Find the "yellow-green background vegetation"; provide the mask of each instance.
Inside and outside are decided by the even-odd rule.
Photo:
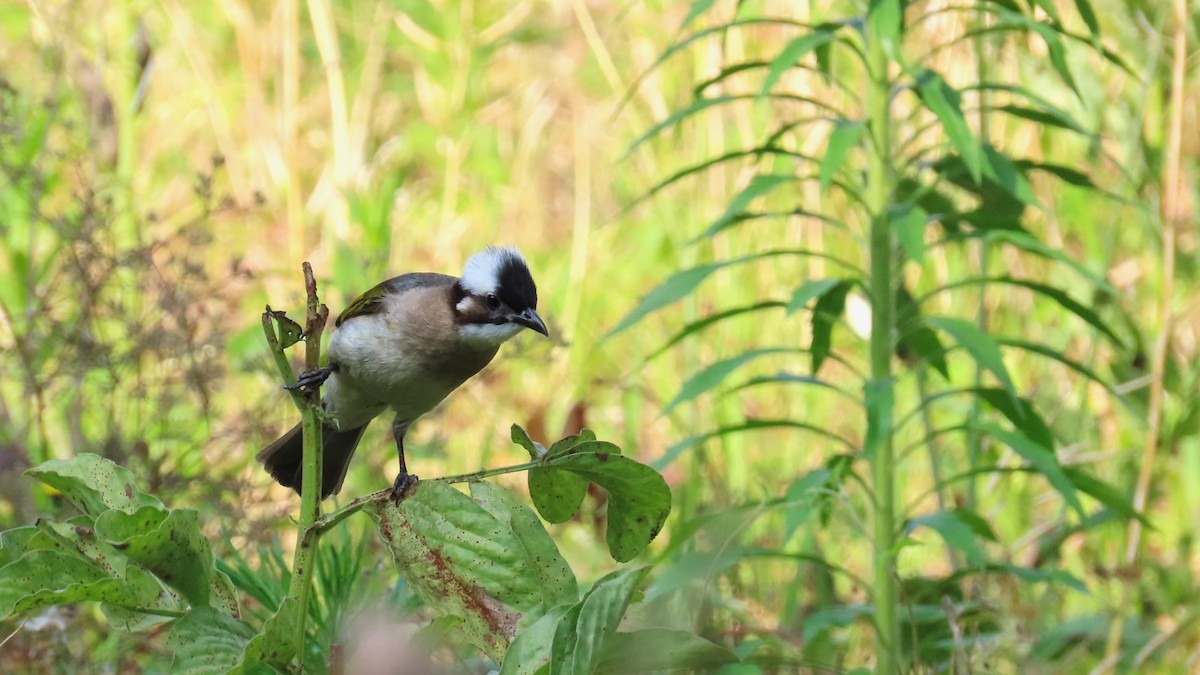
[[[552,340],[525,335],[409,434],[409,465],[425,477],[524,460],[507,435],[515,421],[544,443],[586,426],[648,463],[688,437],[751,419],[798,419],[861,445],[865,428],[855,370],[866,371],[866,343],[842,321],[821,376],[851,393],[777,384],[721,394],[736,380],[663,413],[688,378],[712,363],[757,349],[808,345],[811,314],[774,309],[718,324],[647,360],[689,321],[758,300],[787,300],[802,282],[840,274],[827,261],[783,257],[721,270],[681,302],[606,340],[604,336],[655,286],[682,268],[776,248],[819,249],[866,267],[865,228],[842,192],[823,192],[815,180],[770,193],[762,207],[824,210],[846,219],[847,233],[802,216],[756,220],[690,245],[760,169],[785,166],[768,157],[714,165],[641,202],[638,196],[683,167],[760,143],[784,120],[819,114],[805,103],[750,99],[706,110],[625,153],[651,126],[690,104],[693,89],[733,62],[770,61],[799,30],[775,25],[753,26],[697,42],[650,69],[681,31],[690,3],[569,1],[61,1],[0,4],[0,500],[0,524],[9,527],[67,508],[20,471],[45,459],[95,451],[133,469],[144,487],[174,506],[196,507],[221,556],[238,550],[254,566],[286,534],[299,499],[271,482],[252,460],[258,449],[296,421],[263,343],[258,316],[266,302],[299,315],[303,300],[299,263],[311,260],[333,313],[380,279],[413,269],[455,273],[471,253],[492,242],[517,244],[529,259]],[[977,320],[995,334],[1039,340],[1100,374],[1112,392],[1056,362],[1017,349],[1004,352],[1018,392],[1033,401],[1056,435],[1059,460],[1105,480],[1144,511],[1152,529],[1105,512],[1081,521],[1039,475],[985,474],[969,496],[964,483],[931,491],[930,451],[950,476],[967,466],[964,435],[947,435],[926,446],[918,423],[898,433],[897,494],[908,518],[966,502],[993,528],[997,541],[977,541],[996,563],[1065,571],[1087,589],[1008,576],[970,577],[942,617],[958,672],[1191,671],[1199,667],[1200,406],[1197,401],[1195,162],[1198,152],[1194,16],[1188,16],[1183,90],[1171,85],[1176,24],[1171,2],[1095,0],[1102,43],[1127,62],[1128,72],[1074,44],[1066,53],[1080,94],[1061,85],[1043,41],[1028,36],[992,45],[981,67],[975,41],[955,41],[978,19],[938,1],[910,5],[905,49],[955,84],[987,74],[1023,85],[1073,115],[1091,134],[1052,132],[1028,119],[984,116],[964,101],[972,125],[1011,155],[1074,168],[1112,196],[1037,174],[1025,228],[1111,283],[1117,294],[1103,294],[1068,266],[999,247],[988,253],[987,270],[1054,284],[1104,316],[1128,344],[1117,348],[1061,306],[1017,287],[968,286],[931,297],[923,311]],[[869,580],[873,556],[863,492],[848,481],[835,497],[830,517],[796,524],[761,504],[846,447],[799,429],[770,429],[722,436],[683,449],[663,471],[675,494],[672,520],[645,560],[656,564],[650,596],[681,590],[657,619],[732,646],[758,641],[777,652],[844,666],[871,664],[872,629],[853,609],[870,589],[803,561],[817,554]],[[102,662],[129,673],[165,658],[161,639],[115,632],[85,606],[56,616],[65,628],[19,628],[0,650],[4,672],[91,672]],[[603,498],[597,492],[575,522],[551,529],[582,582],[613,568],[603,546]],[[922,264],[903,268],[914,295],[981,272],[980,249],[929,246]],[[386,487],[396,468],[385,424],[369,430],[341,499]],[[944,578],[964,563],[931,528],[920,528],[898,558],[901,578]],[[787,72],[776,89],[811,95],[861,119],[861,103],[810,71]],[[819,22],[855,3],[747,2],[759,14]],[[362,589],[387,589],[393,580],[370,530],[351,521],[351,537],[364,540]],[[808,373],[808,356],[782,352],[748,362],[741,374]],[[828,141],[828,124],[789,137],[790,150],[819,158]],[[920,400],[912,373],[897,379],[900,415]],[[717,84],[721,93],[756,92],[762,78],[749,73]],[[1073,2],[1046,2],[1072,30],[1088,33]],[[968,387],[975,376],[970,360],[950,355],[952,383]],[[691,29],[729,20],[737,3],[718,2]],[[967,397],[934,415],[935,428],[949,425],[973,405]],[[810,617],[837,604],[850,612],[819,632]],[[1020,457],[984,441],[984,450],[1002,466],[1019,467]],[[728,517],[692,538],[687,522],[721,512]],[[1182,106],[1182,137],[1170,136],[1172,106]],[[520,477],[504,476],[500,484],[521,492]]]

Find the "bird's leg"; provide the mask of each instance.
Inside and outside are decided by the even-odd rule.
[[[288,390],[293,390],[310,391],[322,385],[338,369],[336,364],[331,364],[324,367],[313,370],[305,371],[300,374],[295,384],[285,384],[284,388]]]
[[[404,436],[411,421],[397,416],[392,424],[392,430],[396,445],[399,462],[399,473],[394,482],[392,490],[392,500],[398,503],[403,499],[419,480],[417,476],[407,472],[403,443]]]

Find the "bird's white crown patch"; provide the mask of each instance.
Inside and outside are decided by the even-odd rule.
[[[464,289],[473,294],[480,295],[497,292],[501,273],[510,262],[517,261],[522,265],[526,264],[522,255],[517,249],[510,247],[497,247],[493,246],[475,254],[466,262],[461,283]]]

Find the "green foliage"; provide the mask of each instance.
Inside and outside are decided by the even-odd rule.
[[[273,609],[257,630],[243,619],[231,576],[217,567],[194,510],[169,508],[136,486],[129,471],[95,455],[81,455],[69,460],[51,460],[28,473],[60,491],[85,514],[63,523],[42,520],[35,526],[6,531],[0,538],[0,619],[53,605],[98,602],[135,621],[138,614],[171,621],[168,643],[175,655],[174,671],[191,673],[247,673],[287,667],[298,656],[291,638],[302,611],[285,588],[265,582],[241,560],[236,567],[223,565],[256,600]],[[501,489],[484,482],[471,482],[469,497],[443,481],[423,481],[399,504],[387,497],[370,503],[370,511],[404,581],[438,616],[453,620],[453,629],[499,664],[521,629],[531,632],[519,645],[520,662],[548,661],[543,651],[573,662],[571,673],[601,672],[600,662],[611,657],[640,673],[658,666],[628,662],[619,644],[609,651],[603,636],[614,632],[645,569],[631,569],[619,574],[620,583],[601,580],[580,602],[576,578],[533,511]],[[516,424],[512,436],[538,457],[542,476],[597,482],[610,493],[609,546],[618,561],[631,560],[655,538],[670,510],[670,491],[657,471],[622,456],[617,446],[597,440],[590,430],[557,442],[545,452]],[[566,520],[579,508],[583,494],[570,495],[565,503],[555,481],[529,478],[538,506]],[[680,658],[699,663],[723,662],[728,653],[700,638],[670,638]],[[607,626],[582,645],[564,643],[580,621]],[[352,568],[320,574],[327,581],[356,576]],[[318,584],[323,598],[346,594]],[[286,571],[277,552],[277,571]]]
[[[1034,3],[1045,16],[1010,3],[977,8],[995,15],[944,44],[973,40],[980,60],[976,80],[953,86],[934,53],[914,50],[920,30],[902,1],[871,2],[865,16],[847,15],[814,27],[802,27],[760,60],[726,68],[630,145],[629,153],[641,152],[652,139],[695,118],[718,115],[741,99],[737,93],[707,90],[736,76],[763,97],[753,115],[781,122],[765,138],[700,161],[653,187],[644,198],[688,177],[744,161],[745,187],[735,192],[718,218],[692,242],[712,242],[717,259],[702,261],[653,288],[609,334],[621,333],[672,303],[702,300],[700,283],[726,266],[767,265],[768,255],[735,245],[762,211],[750,211],[757,202],[771,203],[772,213],[797,215],[824,229],[827,244],[810,259],[843,261],[848,275],[795,281],[788,314],[813,305],[807,347],[749,345],[697,370],[663,409],[668,413],[699,403],[735,370],[800,353],[811,355],[811,376],[753,376],[748,384],[812,383],[844,391],[815,377],[835,354],[840,377],[861,377],[861,442],[826,432],[817,438],[847,442],[851,449],[836,471],[814,470],[794,480],[782,500],[768,500],[756,513],[780,512],[784,535],[776,540],[780,556],[800,531],[815,541],[821,530],[807,526],[819,490],[825,514],[843,512],[850,522],[875,521],[872,603],[838,603],[836,581],[810,601],[819,603],[804,621],[803,635],[815,656],[829,631],[869,618],[878,631],[875,651],[882,672],[913,667],[916,658],[931,666],[963,649],[936,646],[951,638],[945,621],[970,620],[979,638],[996,629],[994,620],[957,590],[946,608],[897,594],[898,558],[914,555],[893,525],[897,491],[904,490],[911,450],[927,445],[937,511],[898,512],[907,532],[928,527],[945,543],[952,569],[998,570],[996,546],[1006,536],[975,511],[975,481],[982,476],[1039,475],[1083,524],[1090,520],[1081,492],[1125,519],[1142,519],[1120,489],[1083,469],[1064,466],[1055,452],[1064,438],[1050,430],[1027,386],[1009,366],[1015,345],[1059,361],[1111,389],[1111,383],[1055,346],[999,335],[981,318],[927,314],[926,299],[942,290],[976,288],[981,299],[993,288],[1018,288],[1081,320],[1121,351],[1126,341],[1097,309],[1075,299],[1067,286],[1012,274],[978,275],[963,260],[989,257],[992,247],[1005,246],[1076,270],[1098,292],[1110,292],[1108,281],[1037,235],[1034,224],[1048,208],[1036,194],[1038,162],[1003,150],[985,131],[995,113],[1011,115],[1044,128],[1090,135],[1089,129],[1026,83],[989,82],[989,54],[1000,46],[983,36],[1022,33],[1042,40],[1050,67],[1072,95],[1083,96],[1069,63],[1062,20],[1051,3]],[[668,450],[658,466],[665,466],[685,450],[738,442],[739,435],[766,428],[816,430],[845,427],[848,420],[837,414],[830,420],[774,419],[702,428]],[[729,323],[756,317],[779,300],[741,295],[737,306],[695,317],[656,355],[684,346],[683,338],[715,334]],[[736,530],[722,547],[685,553],[713,574],[736,579],[751,550],[738,547]],[[747,31],[758,23],[775,21],[740,5],[736,18],[682,37],[664,50],[653,69],[713,32]],[[828,122],[829,133],[815,176],[799,149],[817,122]],[[1002,443],[1023,468],[1018,475],[981,462],[984,438]],[[930,393],[924,371],[931,368],[972,401],[968,409],[946,407],[955,398]],[[1077,168],[1042,173],[1104,199],[1109,195]],[[1100,45],[1095,13],[1086,2],[1077,8],[1092,37],[1080,50],[1115,61]],[[887,356],[916,372],[918,404],[899,418],[896,409],[911,396]],[[867,354],[835,339],[834,326],[844,320],[868,342]],[[924,269],[933,255],[955,275],[930,291]],[[1059,577],[1061,570],[1004,568],[1025,581]],[[943,452],[943,435],[966,434],[969,453]],[[925,435],[896,453],[913,419],[921,419]],[[790,73],[808,86],[802,97],[778,89]],[[949,493],[967,481],[967,504],[948,509]],[[817,207],[794,196],[808,184],[824,198]],[[770,249],[786,239],[779,233],[752,239]],[[867,292],[867,309],[849,302],[855,286]],[[898,91],[912,93],[910,108],[899,118]],[[687,18],[690,24],[712,9],[697,2]],[[827,48],[837,44],[850,60],[833,61]],[[859,474],[855,464],[871,464],[870,481]],[[920,278],[893,262],[915,262]],[[989,419],[996,413],[1012,424],[1004,428]],[[965,472],[943,481],[944,467]],[[955,588],[955,576],[945,577],[946,593]],[[969,371],[975,386],[957,385]],[[789,267],[787,273],[804,279],[805,270]],[[820,72],[824,88],[807,73]]]

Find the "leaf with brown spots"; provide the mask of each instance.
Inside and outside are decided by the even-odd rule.
[[[620,454],[617,446],[607,442],[591,440],[576,444],[564,453],[546,456],[542,466],[529,472],[531,497],[543,517],[552,522],[562,522],[576,511],[583,498],[572,492],[580,483],[585,489],[588,481],[605,488],[609,495],[607,541],[612,557],[619,562],[627,562],[641,553],[658,534],[671,510],[671,493],[663,477],[652,468]],[[570,515],[563,517],[569,507]],[[535,479],[536,472],[542,475]]]
[[[498,663],[520,626],[533,623],[553,605],[574,592],[574,578],[560,576],[569,572],[547,536],[530,531],[531,513],[517,502],[500,495],[498,489],[485,485],[475,485],[476,500],[441,481],[421,481],[399,505],[387,499],[373,504],[367,510],[377,519],[380,535],[390,548],[399,574],[439,615],[459,617],[464,637]]]
[[[109,509],[131,512],[143,506],[163,506],[158,499],[142,492],[135,487],[131,471],[95,454],[84,453],[65,460],[51,460],[29,469],[25,473],[58,490],[74,505],[87,515],[95,518]]]

